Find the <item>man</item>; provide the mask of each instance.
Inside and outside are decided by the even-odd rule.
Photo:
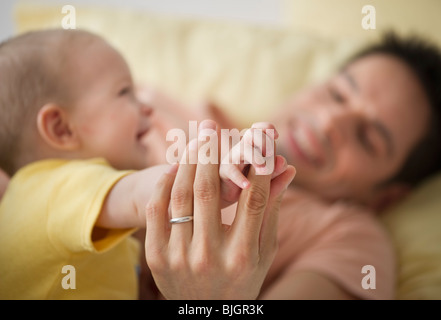
[[[441,55],[438,48],[418,38],[401,38],[389,33],[381,42],[370,46],[353,57],[333,77],[321,84],[307,88],[293,97],[272,120],[280,135],[277,146],[278,150],[297,169],[297,175],[282,201],[279,220],[278,252],[263,284],[259,299],[393,299],[395,288],[395,260],[393,248],[385,231],[375,217],[390,205],[402,199],[422,180],[441,169],[441,132],[440,128],[441,96]],[[186,274],[181,270],[178,280],[173,272],[167,273],[167,263],[161,275],[170,282],[181,281]],[[236,127],[229,121],[217,111],[210,116],[226,127]],[[235,213],[224,212],[224,222],[231,223]],[[188,266],[188,273],[195,272]]]

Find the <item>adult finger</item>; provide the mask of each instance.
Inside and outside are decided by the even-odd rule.
[[[275,248],[277,247],[277,236],[278,220],[280,205],[285,191],[294,178],[296,172],[294,166],[287,166],[285,171],[271,181],[271,189],[270,194],[262,223],[259,245],[259,250],[261,257],[271,258],[275,252]]]
[[[169,229],[169,213],[168,213],[171,191],[178,166],[179,165],[175,164],[170,167],[169,171],[162,176],[158,182],[155,190],[149,202],[146,206],[145,215],[146,213],[146,236],[145,241],[146,257],[153,259],[162,252],[164,247],[168,244],[170,227]]]
[[[288,165],[286,160],[283,156],[277,155],[275,158],[274,170],[273,171],[271,175],[272,180],[281,174],[286,171],[287,165]]]
[[[196,167],[197,155],[197,140],[193,139],[187,146],[181,160],[174,184],[172,188],[170,206],[171,204],[171,219],[175,220],[181,218],[188,217],[189,219],[193,219],[193,184]],[[191,220],[187,222],[179,223],[173,223],[169,242],[175,246],[188,244],[191,240],[193,231],[193,224]]]
[[[211,238],[215,238],[222,229],[221,224],[220,195],[220,188],[219,165],[220,156],[219,151],[219,130],[215,122],[210,120],[206,120],[200,123],[199,130],[199,141],[198,164],[196,170],[194,185],[194,212],[195,216],[194,227],[194,235],[195,241],[200,241],[208,244],[207,240]]]
[[[230,229],[231,235],[235,244],[252,252],[258,253],[259,241],[259,236],[265,210],[267,206],[267,202],[269,197],[270,191],[271,175],[257,175],[254,167],[250,167],[250,170],[248,174],[248,179],[250,182],[250,187],[242,191],[239,200],[236,211],[236,216]]]

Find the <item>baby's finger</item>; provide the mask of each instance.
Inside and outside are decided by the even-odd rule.
[[[264,129],[258,128],[251,128],[246,131],[241,141],[245,144],[255,147],[260,150],[260,153],[265,157],[274,156],[274,132],[265,133]]]
[[[257,123],[252,123],[254,124],[250,127],[257,129],[261,129],[264,130],[265,133],[270,135],[271,138],[275,140],[278,139],[279,135],[279,134],[274,125],[268,122],[255,122]]]
[[[220,166],[219,174],[220,176],[223,181],[227,181],[231,180],[236,186],[242,189],[245,189],[249,187],[250,183],[243,173],[241,169],[244,166],[240,165],[235,165],[231,163],[222,163]]]
[[[261,151],[258,147],[246,142],[243,140],[234,146],[231,151],[222,161],[223,164],[228,163],[239,167],[240,172],[246,164],[251,164],[255,167],[257,174],[261,175],[270,174],[272,171],[267,170],[271,168],[271,163],[273,157],[264,157]],[[250,183],[242,173],[242,177],[236,174],[237,181],[237,185],[242,188],[242,182]]]
[[[271,156],[275,154],[274,147],[275,149],[274,142],[277,138],[278,140],[279,134],[274,125],[268,122],[257,122],[252,125],[251,128],[257,130],[262,130],[262,132],[266,135],[264,141],[262,138],[262,146],[259,146],[264,156]],[[259,139],[256,140],[255,143],[259,143]]]

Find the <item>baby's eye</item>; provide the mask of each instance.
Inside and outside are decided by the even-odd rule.
[[[130,93],[131,91],[131,87],[129,86],[123,88],[119,91],[118,95],[120,96],[123,96]]]

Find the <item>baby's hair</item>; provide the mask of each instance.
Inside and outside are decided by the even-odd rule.
[[[25,33],[7,40],[0,44],[0,167],[11,176],[19,169],[20,159],[27,153],[32,152],[30,140],[36,132],[36,121],[39,110],[45,103],[54,102],[64,105],[70,97],[65,73],[69,47],[74,38],[89,34],[88,32],[76,30],[51,29]]]

